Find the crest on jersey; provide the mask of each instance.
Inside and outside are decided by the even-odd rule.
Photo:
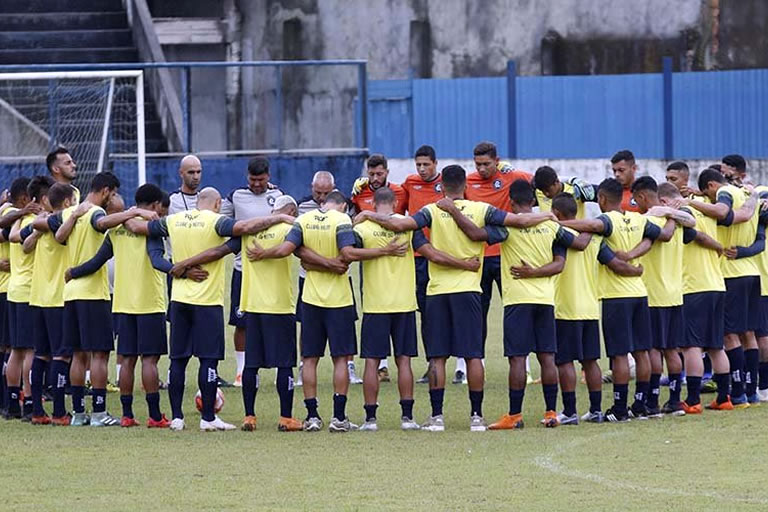
[[[502,188],[502,183],[500,179],[496,179],[493,183],[493,188],[496,190],[498,190]]]
[[[239,318],[243,318],[245,314],[239,307],[236,311],[236,317]]]
[[[629,225],[631,221],[631,219],[627,217],[623,217],[622,220],[625,224],[625,225]]]
[[[276,198],[273,196],[268,196],[267,198],[267,202],[269,206],[273,206],[275,202]]]
[[[638,206],[633,196],[632,198],[630,198],[629,204],[636,207]]]
[[[438,192],[442,192],[442,185],[441,183],[437,183],[434,188],[435,191]]]

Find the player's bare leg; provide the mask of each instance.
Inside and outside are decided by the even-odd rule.
[[[378,358],[366,358],[363,379],[363,393],[364,399],[365,421],[361,427],[361,431],[374,431],[378,430],[376,418],[376,412],[378,407],[379,379],[378,372],[380,361]]]
[[[22,418],[22,413],[20,403],[22,389],[25,385],[24,380],[28,382],[28,378],[23,380],[22,375],[24,372],[24,363],[28,350],[24,349],[11,349],[10,356],[6,368],[7,393],[8,399],[8,411],[6,415],[7,418]]]
[[[513,356],[508,358],[509,366],[508,380],[509,408],[507,414],[505,414],[496,422],[490,425],[488,429],[495,430],[503,430],[523,428],[522,407],[527,379],[526,370],[526,362],[527,356]]]
[[[137,356],[123,356],[118,380],[120,389],[120,398],[122,409],[122,413],[121,426],[126,427],[138,426],[133,414],[133,393],[135,381],[134,373],[137,360]]]
[[[234,383],[235,388],[242,385],[242,377],[245,361],[245,357],[246,335],[245,328],[241,327],[235,327],[233,336],[234,340],[234,344],[236,361],[236,375]]]
[[[446,358],[432,358],[429,362],[428,372],[429,380],[429,389],[431,408],[431,414],[429,420],[423,424],[421,428],[428,431],[440,432],[444,430],[443,407],[445,384]]]
[[[725,334],[724,341],[725,352],[729,362],[731,386],[731,399],[734,405],[740,407],[748,407],[745,385],[745,374],[744,370],[745,364],[745,347],[742,341],[742,337],[737,334]],[[744,342],[749,342],[745,338]]]
[[[666,349],[663,353],[665,362],[667,367],[669,384],[669,399],[662,407],[661,412],[665,414],[676,415],[680,415],[684,414],[684,410],[681,399],[681,395],[683,364],[683,360],[678,349]],[[703,361],[701,361],[702,369],[703,372]]]
[[[760,400],[757,393],[759,362],[759,352],[757,339],[754,331],[749,331],[739,336],[744,352],[744,379],[745,391],[749,403],[754,404],[758,404]]]
[[[483,416],[482,408],[483,396],[483,391],[485,379],[485,369],[481,358],[466,359],[468,385],[469,389],[469,397],[471,409],[471,431],[483,431],[487,430],[487,426]]]
[[[145,397],[148,407],[149,418],[146,425],[151,428],[168,428],[170,423],[160,410],[159,383],[159,374],[158,369],[159,355],[146,355],[141,357],[142,373],[142,382],[145,392]]]
[[[636,385],[635,400],[630,409],[630,413],[633,417],[640,418],[644,418],[648,416],[646,404],[646,400],[649,394],[652,370],[650,352],[646,350],[640,350],[632,353],[634,359],[636,364]]]
[[[305,357],[303,360],[304,363],[302,368],[304,400],[307,411],[307,416],[303,424],[303,430],[309,432],[318,431],[322,429],[323,423],[318,413],[317,388],[317,365],[320,358],[314,357]]]

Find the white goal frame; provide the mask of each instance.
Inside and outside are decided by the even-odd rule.
[[[144,75],[142,70],[105,70],[103,71],[61,71],[39,72],[10,72],[0,73],[0,81],[27,80],[105,78],[111,78],[109,95],[107,99],[107,106],[102,133],[97,172],[102,172],[106,153],[106,148],[113,96],[115,78],[134,78],[136,82],[136,89],[135,93],[136,101],[137,145],[137,159],[138,181],[139,186],[146,183],[146,157],[145,134],[144,89]]]

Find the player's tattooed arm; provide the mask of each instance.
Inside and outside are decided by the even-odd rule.
[[[60,243],[65,243],[72,231],[78,219],[87,213],[93,205],[93,204],[87,201],[86,200],[74,209],[65,222],[63,222],[56,232],[55,237],[56,241]]]
[[[260,231],[262,231],[282,222],[290,224],[294,224],[295,218],[284,214],[277,214],[268,216],[254,218],[235,222],[232,228],[231,236],[241,236],[247,234],[254,234]]]
[[[453,256],[437,249],[429,243],[426,243],[418,247],[419,254],[426,258],[431,263],[443,266],[474,272],[478,271],[481,265],[479,258],[475,257],[464,260]]]
[[[651,216],[663,217],[674,220],[679,224],[685,227],[691,228],[695,227],[696,223],[695,218],[689,213],[679,209],[665,206],[656,206],[647,211],[646,215]]]
[[[332,273],[340,275],[345,274],[348,269],[348,263],[340,258],[325,258],[309,248],[303,246],[296,249],[294,253],[301,261],[301,265],[307,270]]]

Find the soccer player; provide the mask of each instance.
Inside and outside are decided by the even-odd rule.
[[[562,193],[570,193],[577,203],[577,209],[576,218],[582,218],[586,217],[586,202],[597,202],[596,187],[578,178],[572,178],[565,181],[561,182],[555,170],[548,166],[542,166],[537,169],[534,175],[533,182],[536,194],[536,202],[540,210],[544,212],[551,211],[552,199]]]
[[[199,359],[198,382],[202,400],[201,431],[234,430],[235,426],[225,422],[215,415],[214,408],[217,392],[217,363],[224,358],[224,332],[223,315],[224,293],[224,261],[220,260],[202,266],[208,274],[208,278],[200,282],[184,278],[188,269],[180,268],[174,273],[170,309],[171,337],[170,343],[171,375],[168,388],[173,418],[170,425],[172,431],[181,431],[186,427],[182,408],[186,369],[190,358],[194,356]],[[175,258],[180,261],[222,244],[229,237],[255,232],[283,221],[289,222],[293,219],[280,216],[238,221],[219,215],[222,198],[216,189],[208,187],[200,191],[196,208],[148,222],[133,218],[124,225],[132,232],[159,239],[168,238]],[[155,268],[163,269],[167,263],[153,250],[150,254]]]
[[[269,161],[262,157],[256,157],[249,161],[247,169],[247,186],[235,189],[222,201],[221,214],[237,220],[245,220],[251,218],[268,216],[272,211],[276,199],[284,194],[276,185],[270,183]],[[236,376],[234,382],[234,386],[238,387],[242,385],[242,376],[245,360],[245,316],[240,309],[240,303],[242,276],[242,257],[239,251],[235,254],[231,284],[229,325],[234,326],[234,338],[236,365]]]
[[[605,264],[617,275],[632,276],[642,275],[642,268],[631,265],[616,257],[599,236],[593,235],[584,250],[568,249],[564,269],[557,277],[555,289],[555,321],[557,340],[557,351],[555,357],[562,392],[563,410],[557,417],[559,423],[565,425],[578,425],[579,419],[577,412],[575,391],[577,378],[573,362],[579,360],[585,375],[590,401],[589,411],[582,416],[581,420],[594,423],[602,423],[604,419],[602,411],[602,373],[598,363],[601,354],[599,323],[600,312],[598,282],[598,262]],[[571,194],[562,193],[552,198],[551,209],[559,221],[574,220],[578,215],[578,203]]]
[[[721,171],[726,178],[730,183],[738,186],[749,185],[754,185],[747,174],[746,161],[743,156],[736,154],[731,154],[723,157],[721,163]]]
[[[627,212],[638,212],[639,210],[631,191],[631,186],[635,179],[635,175],[637,171],[637,166],[633,153],[628,150],[622,150],[614,154],[610,161],[614,178],[622,185],[622,191],[621,210]]]
[[[118,426],[120,422],[106,411],[106,390],[109,354],[114,348],[108,284],[106,267],[97,272],[87,277],[67,282],[64,287],[63,350],[72,351],[73,355],[70,370],[70,378],[74,413],[70,425],[75,426],[90,425],[94,427]],[[91,182],[86,200],[78,206],[71,206],[59,213],[49,216],[47,220],[49,228],[55,235],[55,239],[68,247],[67,267],[72,267],[84,263],[95,255],[103,243],[106,231],[121,224],[126,220],[142,212],[132,208],[124,212],[108,215],[104,210],[118,190],[120,185],[118,178],[110,172],[102,172],[95,175]],[[85,374],[89,358],[92,386],[92,414],[89,418],[85,412]]]
[[[4,417],[7,411],[7,393],[5,372],[6,368],[7,360],[10,355],[10,338],[8,330],[7,292],[8,282],[10,278],[10,266],[9,243],[6,237],[0,232],[0,417]],[[12,207],[11,203],[6,202],[0,206],[0,218],[4,215],[8,209]]]
[[[75,192],[75,202],[79,204],[80,198],[80,191],[74,186],[73,182],[76,177],[77,166],[70,154],[68,149],[60,146],[48,154],[46,158],[46,165],[51,177],[53,178],[55,182],[72,186]]]
[[[470,431],[485,431],[487,427],[482,412],[484,369],[482,362],[484,347],[480,281],[483,270],[475,271],[446,267],[429,262],[430,280],[428,287],[425,313],[427,322],[426,355],[430,362],[430,398],[432,409],[430,419],[421,427],[428,431],[444,431],[443,405],[446,361],[450,356],[467,358],[470,407]],[[483,249],[482,242],[472,240],[464,234],[450,215],[431,203],[411,217],[400,218],[364,211],[357,217],[361,220],[369,219],[394,232],[410,231],[427,227],[431,227],[431,245],[461,261],[481,256]],[[463,199],[467,182],[465,171],[461,166],[452,165],[442,169],[443,194],[476,225],[481,228],[489,223],[520,227],[532,226],[553,216],[550,214],[518,214],[506,213],[487,204]]]
[[[747,408],[751,402],[757,403],[756,383],[759,364],[759,353],[754,330],[759,327],[760,277],[756,256],[737,259],[724,259],[721,263],[726,288],[724,317],[725,327],[725,347],[731,369],[731,400],[735,408]],[[757,195],[734,185],[727,185],[725,177],[714,169],[706,169],[699,174],[699,188],[710,202],[685,200],[683,203],[718,221],[718,240],[725,248],[750,247],[756,238],[759,213],[756,208]]]
[[[717,233],[716,221],[693,208],[686,208],[687,212],[693,215],[696,220],[696,230],[684,229],[683,276],[683,313],[685,334],[680,343],[683,353],[687,387],[687,396],[682,405],[685,414],[702,414],[700,395],[704,364],[702,360],[702,352],[706,351],[712,363],[718,395],[708,408],[728,411],[733,408],[729,397],[730,387],[730,369],[728,360],[723,349],[724,328],[723,324],[725,289],[719,258],[724,248],[716,239]],[[666,183],[658,185],[658,196],[662,204],[675,207],[683,197],[675,185]]]
[[[147,249],[147,243],[161,244],[155,239],[147,240],[130,232],[122,225],[109,231],[100,249],[94,257],[80,265],[66,270],[66,280],[76,280],[94,274],[114,256],[115,265],[114,295],[112,301],[112,312],[118,338],[117,352],[122,358],[119,377],[122,411],[121,427],[139,426],[133,414],[133,395],[135,367],[139,356],[142,361],[142,381],[149,414],[147,428],[168,428],[170,423],[160,409],[158,387],[159,383],[157,365],[160,357],[167,353],[165,275],[153,268]],[[138,188],[135,195],[135,202],[139,210],[153,212],[160,217],[166,216],[169,203],[168,195],[155,185],[145,184]]]
[[[513,169],[509,163],[500,161],[495,144],[488,142],[481,142],[474,147],[473,155],[475,171],[467,176],[465,196],[467,200],[487,203],[496,208],[505,211],[511,211],[511,206],[508,189],[511,183],[518,179],[532,180],[532,175],[526,172]],[[498,290],[501,295],[501,285],[500,250],[499,245],[485,245],[481,284],[482,293],[481,302],[483,315],[482,332],[482,340],[487,338],[487,318],[492,296],[493,285],[495,281]],[[457,359],[457,365],[453,383],[463,382],[466,374],[466,367],[462,359]]]

